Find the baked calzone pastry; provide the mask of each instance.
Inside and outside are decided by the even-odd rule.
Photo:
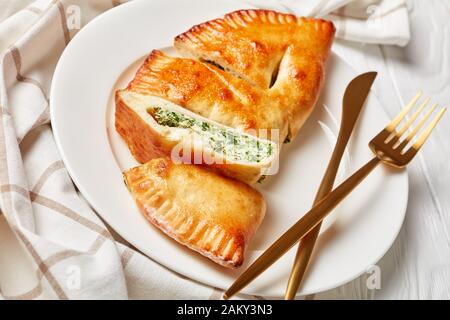
[[[225,175],[249,183],[254,183],[271,168],[278,154],[278,148],[277,144],[267,139],[262,139],[222,125],[192,112],[166,100],[154,96],[146,95],[126,90],[116,92],[116,129],[126,142],[135,158],[140,162],[144,163],[156,157],[170,156],[172,160],[183,163],[207,165]]]
[[[266,206],[261,194],[246,184],[216,174],[200,166],[173,164],[168,158],[159,158],[125,172],[124,179],[130,191],[142,213],[149,221],[168,235],[181,243],[224,266],[235,268],[242,264],[246,247],[264,217]]]
[[[180,53],[189,55],[206,61],[210,61],[237,76],[260,88],[267,90],[271,100],[276,102],[279,108],[285,112],[288,117],[290,138],[294,137],[312,110],[319,94],[320,88],[323,82],[325,64],[329,54],[335,31],[333,24],[329,21],[318,19],[298,17],[269,10],[241,10],[226,15],[222,18],[209,21],[193,27],[189,30],[175,38],[175,46]]]

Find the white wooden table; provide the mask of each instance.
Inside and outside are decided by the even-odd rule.
[[[450,146],[447,140],[450,135],[450,115],[446,115],[429,140],[418,157],[409,167],[410,193],[406,219],[400,234],[392,247],[378,264],[381,270],[381,289],[368,289],[366,283],[369,273],[341,287],[316,295],[316,299],[450,299],[450,164],[446,164],[450,155]],[[408,100],[420,89],[444,106],[450,106],[450,0],[410,0],[409,5],[410,10],[412,41],[404,48],[390,46],[364,45],[337,41],[333,49],[359,72],[374,70],[379,72],[374,87],[375,92],[389,116],[395,115]],[[0,252],[9,252],[7,259],[18,260],[7,270],[0,270],[0,278],[4,284],[9,281],[17,269],[26,268],[20,261],[25,261],[16,242],[12,241],[13,236],[6,227],[5,222],[0,219]]]
[[[344,286],[316,295],[317,299],[450,299],[450,163],[450,145],[447,139],[450,137],[450,118],[447,113],[419,155],[408,168],[410,193],[406,218],[400,234],[391,248],[378,264],[381,270],[381,289],[371,290],[367,288],[366,281],[370,274],[366,274]],[[450,106],[450,1],[443,0],[439,1],[412,0],[408,2],[412,38],[409,44],[404,48],[389,46],[350,44],[337,41],[334,47],[335,51],[359,72],[374,70],[379,72],[374,86],[374,90],[386,112],[391,117],[398,113],[402,106],[420,90],[444,107]]]

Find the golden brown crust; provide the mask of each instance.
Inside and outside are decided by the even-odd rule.
[[[143,94],[157,96],[167,99],[188,109],[202,116],[225,125],[248,132],[261,129],[279,129],[286,134],[287,130],[286,116],[276,108],[271,108],[271,102],[265,92],[254,87],[246,82],[227,73],[212,65],[191,59],[170,57],[159,51],[155,50],[149,55],[126,90]]]
[[[285,14],[269,10],[240,10],[227,14],[222,18],[209,21],[193,27],[189,30],[175,38],[174,46],[182,52],[214,61],[225,68],[233,71],[263,88],[269,88],[272,76],[288,47],[292,46],[309,51],[313,51],[315,56],[320,59],[328,55],[335,29],[332,23],[327,20],[299,17],[289,14]]]
[[[134,157],[138,162],[143,163],[155,158],[168,155],[174,144],[159,138],[160,134],[151,127],[126,104],[122,97],[121,91],[117,91],[115,97],[116,110],[115,111],[115,126],[116,130],[126,143]]]
[[[174,42],[175,46],[181,53],[211,61],[262,89],[269,90],[268,96],[288,118],[291,138],[293,138],[313,109],[318,97],[323,81],[325,65],[329,54],[335,31],[332,22],[320,19],[298,17],[269,10],[240,10],[229,14],[221,18],[206,22],[196,26],[176,37]]]
[[[266,206],[261,194],[245,184],[215,174],[201,167],[189,165],[176,165],[166,158],[158,158],[138,167],[131,169],[124,173],[125,181],[140,210],[148,220],[172,238],[222,265],[235,268],[242,264],[246,247],[264,217]]]

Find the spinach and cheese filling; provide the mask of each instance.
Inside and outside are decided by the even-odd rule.
[[[159,107],[155,107],[147,110],[153,117],[159,125],[175,128],[192,129],[196,134],[200,135],[213,151],[225,155],[227,159],[238,162],[262,162],[271,156],[274,151],[273,146],[271,141],[258,139],[250,135],[237,133],[231,130],[227,130],[211,123],[197,119],[182,113],[165,109]]]

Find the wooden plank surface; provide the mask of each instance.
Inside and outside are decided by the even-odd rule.
[[[381,289],[368,289],[367,284],[369,273],[339,288],[315,295],[317,299],[450,299],[450,156],[450,115],[447,114],[424,148],[419,158],[408,168],[410,181],[410,194],[406,219],[400,234],[392,247],[378,264],[381,271]],[[375,93],[389,116],[395,115],[408,100],[420,89],[434,100],[444,106],[450,106],[450,0],[409,0],[408,4],[410,13],[412,41],[404,48],[389,46],[366,45],[337,41],[335,51],[359,72],[374,70],[379,72],[374,88]],[[15,273],[27,273],[28,264],[13,236],[6,228],[6,224],[2,216],[0,222],[0,260],[9,259],[8,268],[0,263],[0,282],[8,288]]]
[[[450,162],[450,145],[448,141],[450,134],[450,118],[447,114],[424,147],[420,156],[408,167],[410,192],[406,219],[400,234],[393,246],[378,264],[381,270],[381,290],[369,290],[366,284],[367,274],[341,287],[316,295],[316,299],[326,298],[363,299],[450,299]],[[437,1],[414,0],[408,2],[412,40],[405,48],[386,46],[336,43],[335,51],[359,72],[374,70],[379,72],[374,88],[375,93],[389,116],[395,115],[407,101],[413,97],[417,91],[421,90],[442,106],[450,106],[450,1]]]

